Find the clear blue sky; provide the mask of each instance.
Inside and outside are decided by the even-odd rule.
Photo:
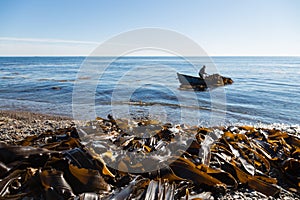
[[[137,28],[148,27],[156,27],[169,29],[180,32],[194,40],[200,45],[211,55],[300,55],[300,1],[296,0],[193,0],[186,1],[180,0],[151,1],[131,0],[110,1],[106,0],[83,1],[75,0],[51,0],[47,1],[31,0],[1,0],[0,5],[0,55],[8,55],[73,54],[87,54],[100,43],[119,33]]]

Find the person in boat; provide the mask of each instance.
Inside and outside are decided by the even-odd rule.
[[[200,69],[199,74],[200,78],[204,79],[205,77],[203,76],[207,74],[205,71],[206,67],[204,64],[203,67]]]

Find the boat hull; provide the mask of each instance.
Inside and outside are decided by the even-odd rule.
[[[232,84],[233,82],[231,78],[224,77],[217,74],[215,74],[208,76],[204,79],[200,78],[201,77],[196,77],[188,75],[177,73],[178,79],[181,85],[180,87],[183,88],[191,88],[195,89],[204,90],[208,88],[223,86],[228,84]]]

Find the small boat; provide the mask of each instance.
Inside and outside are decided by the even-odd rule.
[[[233,83],[233,80],[230,78],[222,76],[218,74],[216,74],[210,75],[204,78],[196,77],[188,75],[177,73],[178,78],[181,85],[180,86],[181,89],[190,88],[200,90],[205,90],[208,88],[212,88],[222,86]]]

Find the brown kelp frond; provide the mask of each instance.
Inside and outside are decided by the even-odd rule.
[[[206,199],[233,190],[244,188],[255,190],[269,196],[276,196],[282,191],[300,194],[300,138],[281,130],[252,127],[253,126],[201,128],[197,127],[189,127],[182,125],[162,124],[154,120],[144,119],[131,121],[122,119],[115,119],[110,115],[108,119],[98,118],[84,126],[76,128],[72,127],[30,136],[24,139],[0,144],[0,198],[15,199],[26,197],[36,199],[148,199]]]

